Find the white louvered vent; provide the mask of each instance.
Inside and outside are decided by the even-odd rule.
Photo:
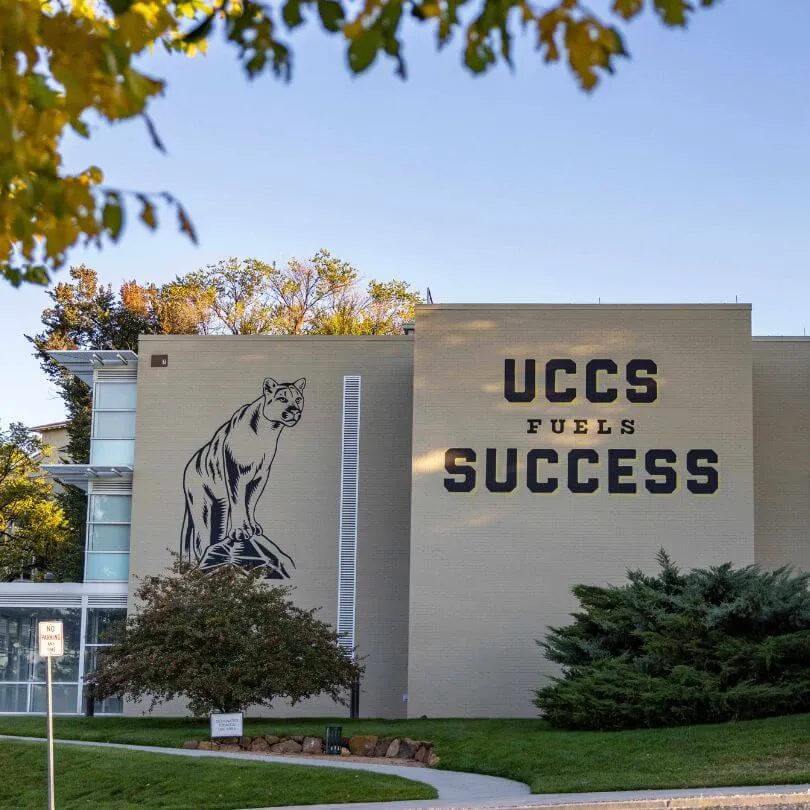
[[[105,607],[112,608],[126,608],[127,602],[127,596],[124,594],[120,595],[88,595],[88,607],[93,608]]]
[[[82,604],[82,598],[80,594],[62,595],[10,594],[0,594],[0,607],[4,606],[35,607],[76,607],[80,608]]]
[[[122,380],[135,380],[137,377],[137,369],[130,366],[121,368],[96,368],[96,379],[99,381]]]
[[[132,480],[93,480],[90,484],[90,494],[119,493],[124,492],[129,493],[132,489]]]
[[[342,442],[339,528],[338,544],[339,548],[338,615],[337,627],[341,646],[347,650],[353,650],[355,645],[356,563],[357,557],[358,507],[360,419],[361,376],[345,376],[343,386]]]

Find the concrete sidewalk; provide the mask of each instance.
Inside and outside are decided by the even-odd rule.
[[[313,758],[205,751],[76,740],[56,740],[56,744],[113,748],[178,756],[227,758],[298,765],[310,767],[328,767],[375,772],[398,776],[432,785],[440,795],[437,800],[395,802],[310,805],[309,810],[500,810],[531,810],[535,808],[552,808],[559,810],[705,810],[716,808],[726,810],[799,810],[810,809],[810,784],[793,785],[675,789],[553,794],[531,794],[527,785],[515,781],[471,773],[410,767],[381,765]],[[0,739],[34,742],[46,742],[43,738],[0,735]],[[277,807],[263,810],[281,810]]]
[[[396,776],[431,785],[437,790],[440,800],[447,802],[464,802],[494,800],[506,800],[531,795],[528,786],[522,783],[497,777],[427,768],[345,762],[337,758],[333,760],[302,757],[243,753],[230,753],[173,748],[96,742],[77,740],[54,740],[59,745],[73,745],[124,749],[142,752],[191,757],[207,757],[226,758],[314,767],[326,767],[367,771]],[[46,739],[6,735],[0,735],[0,739],[45,743]],[[354,804],[348,807],[358,807]],[[375,807],[381,806],[378,802]]]
[[[810,807],[810,784],[782,786],[730,787],[720,788],[601,792],[595,793],[531,794],[522,798],[493,800],[485,799],[449,802],[440,800],[316,805],[309,805],[307,810],[803,810]],[[256,808],[255,810],[296,810],[291,807],[283,808]]]

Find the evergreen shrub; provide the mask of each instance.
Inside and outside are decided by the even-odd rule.
[[[559,728],[607,730],[682,725],[746,719],[810,711],[810,575],[786,567],[770,572],[751,566],[735,569],[731,563],[682,574],[663,550],[659,554],[660,571],[655,577],[629,570],[626,585],[602,587],[579,585],[572,590],[582,606],[567,627],[550,628],[545,640],[538,642],[548,658],[562,666],[562,675],[536,692],[535,706],[552,725]]]

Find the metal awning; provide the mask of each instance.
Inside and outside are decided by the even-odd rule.
[[[93,384],[93,373],[96,368],[119,367],[131,367],[134,371],[137,367],[138,355],[130,350],[56,350],[47,352],[48,356],[71,373],[89,385]]]
[[[42,465],[42,469],[59,483],[75,486],[87,491],[89,480],[108,479],[126,481],[132,481],[133,467],[128,465],[101,465],[79,464],[52,464],[50,465]]]

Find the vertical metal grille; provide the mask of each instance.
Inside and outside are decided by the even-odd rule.
[[[341,637],[340,645],[348,650],[353,650],[355,643],[356,566],[357,554],[360,417],[361,376],[345,376],[343,386],[342,442],[339,528],[338,546],[339,550],[338,613],[337,630]]]

